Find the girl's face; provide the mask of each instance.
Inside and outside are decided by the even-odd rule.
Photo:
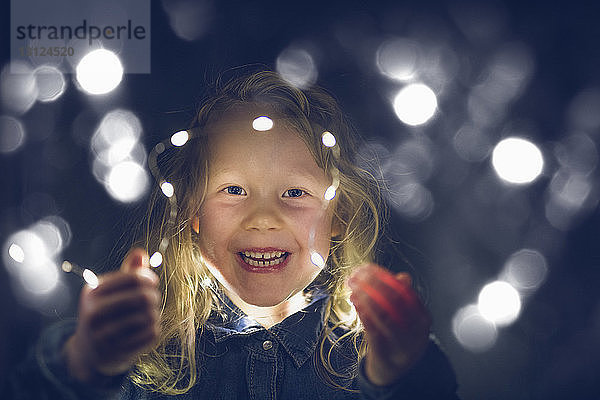
[[[311,262],[311,251],[315,251],[327,260],[332,232],[332,206],[323,211],[323,196],[331,181],[317,165],[305,144],[294,130],[286,127],[271,113],[255,106],[248,106],[242,109],[229,112],[209,127],[209,147],[210,151],[207,192],[199,214],[199,242],[203,257],[213,273],[227,289],[233,291],[245,302],[259,306],[274,306],[302,290],[311,283],[321,270]],[[273,128],[267,131],[255,131],[252,126],[253,119],[262,115],[270,115],[274,122]],[[314,231],[314,241],[309,240],[310,231]]]

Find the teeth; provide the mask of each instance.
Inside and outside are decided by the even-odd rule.
[[[245,262],[253,266],[259,267],[270,266],[276,265],[282,263],[285,259],[281,256],[285,254],[285,252],[259,253],[256,253],[245,251],[243,254],[243,258]],[[251,258],[263,258],[257,255],[263,255],[263,253],[265,258],[275,258],[271,260],[264,260],[258,261]]]
[[[247,257],[257,259],[272,259],[281,257],[284,253],[284,252],[279,251],[262,253],[258,252],[244,251],[243,254]]]

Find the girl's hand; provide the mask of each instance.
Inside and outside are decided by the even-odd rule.
[[[159,314],[160,294],[157,288],[159,278],[149,268],[147,253],[141,249],[133,249],[126,257],[119,271],[106,274],[100,277],[99,285],[93,289],[86,285],[83,289],[80,297],[78,325],[74,334],[65,344],[64,353],[70,373],[81,382],[93,383],[107,376],[114,376],[128,371],[139,355],[153,347],[159,338]]]
[[[350,299],[354,305],[365,328],[368,345],[368,349],[365,361],[365,371],[368,378],[375,385],[387,385],[392,383],[408,371],[423,355],[427,345],[431,319],[428,312],[411,286],[411,279],[408,273],[400,273],[395,276],[377,265],[371,264],[356,270],[347,282],[353,292]]]

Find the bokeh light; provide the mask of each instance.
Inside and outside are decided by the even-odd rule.
[[[378,48],[376,54],[376,64],[380,73],[392,79],[403,81],[411,79],[415,76],[419,53],[419,48],[415,42],[406,38],[394,38],[384,41]]]
[[[86,268],[83,272],[83,278],[88,285],[93,289],[97,287],[99,283],[98,277],[96,276],[94,272]]]
[[[327,131],[322,134],[322,143],[327,147],[331,147],[335,146],[336,142],[336,139],[334,135],[330,132]]]
[[[594,188],[592,182],[587,174],[573,173],[568,168],[561,168],[554,175],[546,192],[547,198],[545,210],[546,219],[556,228],[563,231],[570,229],[579,217],[586,211],[594,210],[598,202],[598,193]]]
[[[37,100],[43,102],[51,102],[60,98],[65,91],[66,87],[66,81],[61,71],[53,65],[41,65],[34,70],[33,73],[35,77],[38,90]]]
[[[65,220],[58,216],[49,216],[36,222],[26,229],[21,230],[9,236],[3,245],[3,258],[4,264],[12,279],[19,296],[31,305],[37,307],[42,305],[45,298],[53,292],[59,282],[58,267],[55,260],[70,240],[71,233],[69,225]]]
[[[170,139],[172,144],[177,147],[183,146],[189,139],[189,134],[187,131],[183,130],[184,131],[179,131],[173,134]]]
[[[401,215],[413,221],[421,221],[427,219],[432,213],[434,206],[433,196],[430,190],[418,182],[407,182],[403,183],[395,183],[390,184],[388,196],[392,207]]]
[[[174,188],[172,184],[168,182],[163,182],[160,186],[161,190],[166,197],[172,197],[174,193]]]
[[[161,265],[163,261],[163,257],[161,253],[160,252],[156,252],[154,253],[153,253],[149,260],[149,264],[150,266],[155,268]]]
[[[187,41],[194,41],[199,39],[207,32],[211,25],[214,18],[214,7],[211,0],[163,0],[162,4],[169,18],[169,23],[174,33],[180,38]]]
[[[516,137],[509,137],[501,141],[495,146],[492,156],[492,164],[498,176],[505,181],[514,184],[524,184],[533,182],[541,174],[544,164],[542,154],[538,147],[532,142],[522,138]]]
[[[0,97],[4,108],[17,115],[21,115],[29,111],[36,101],[38,97],[38,89],[33,70],[28,64],[20,61],[15,61],[5,65],[0,73]]]
[[[142,131],[141,123],[136,115],[129,111],[121,109],[117,109],[107,113],[101,121],[90,142],[90,147],[95,158],[93,162],[93,172],[97,180],[104,185],[111,197],[121,202],[132,202],[140,200],[149,188],[149,176],[143,165],[146,161],[147,154],[143,146],[139,141]]]
[[[512,324],[518,317],[521,310],[521,302],[519,293],[511,284],[505,281],[494,281],[484,286],[480,292],[477,306],[482,316],[498,326]]]
[[[415,126],[424,124],[432,118],[437,108],[437,99],[435,94],[428,86],[419,83],[415,83],[402,88],[395,97],[393,103],[393,107],[396,114],[401,121],[408,125]]]
[[[580,133],[575,133],[565,137],[561,141],[556,144],[554,152],[556,157],[562,168],[572,174],[579,174],[586,175],[592,172],[596,167],[598,163],[598,154],[597,147],[593,139],[589,135]]]
[[[273,128],[273,122],[270,117],[264,116],[260,116],[256,118],[255,118],[252,123],[253,128],[257,131],[267,131]]]
[[[531,249],[522,249],[511,255],[504,267],[503,279],[522,293],[526,293],[539,288],[544,281],[546,277],[548,269],[545,257],[539,251]]]
[[[148,175],[145,169],[138,164],[132,161],[124,161],[111,168],[107,178],[106,187],[110,195],[118,201],[127,203],[139,200],[147,192],[150,183]]]
[[[25,259],[25,255],[23,250],[18,244],[12,243],[9,248],[8,252],[10,257],[14,260],[19,263],[22,263]]]
[[[81,59],[76,68],[76,77],[77,81],[83,90],[88,93],[94,95],[100,95],[108,93],[115,89],[121,82],[123,75],[123,68],[120,60],[117,55],[110,51],[105,49],[98,49],[90,52]]]
[[[457,131],[453,138],[454,149],[459,156],[466,161],[473,162],[483,161],[489,154],[492,148],[492,143],[485,130],[472,123],[466,123]]]
[[[483,352],[491,348],[496,342],[498,334],[495,324],[491,322],[480,314],[478,307],[475,305],[468,305],[458,310],[454,316],[452,322],[452,329],[455,337],[463,347],[473,352]]]
[[[328,200],[332,200],[335,196],[336,194],[336,188],[333,186],[329,186],[326,190],[325,194],[324,195],[324,199],[330,201]]]
[[[600,110],[600,88],[594,87],[590,87],[585,89],[576,95],[571,102],[568,109],[567,116],[570,123],[573,128],[580,129],[587,133],[590,133],[600,129],[600,113],[597,111]]]
[[[277,58],[276,63],[276,70],[286,81],[295,86],[302,89],[309,87],[316,82],[318,74],[316,66],[312,56],[309,52],[303,49],[294,47],[289,47],[282,51]]]
[[[13,117],[5,115],[0,115],[0,153],[10,153],[19,149],[25,141],[25,130],[21,121]]]
[[[311,251],[311,253],[310,258],[312,263],[316,266],[320,268],[324,268],[325,266],[325,261],[323,257],[318,253],[315,251]]]

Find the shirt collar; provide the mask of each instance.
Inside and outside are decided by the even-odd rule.
[[[311,294],[309,304],[302,309],[267,330],[253,319],[249,317],[240,309],[224,294],[219,294],[224,312],[220,313],[213,312],[208,320],[206,325],[209,330],[213,332],[215,342],[219,343],[236,336],[244,336],[260,331],[266,331],[280,343],[293,360],[296,367],[300,367],[313,353],[319,338],[323,325],[323,316],[329,295],[325,289],[317,285],[309,289]]]

